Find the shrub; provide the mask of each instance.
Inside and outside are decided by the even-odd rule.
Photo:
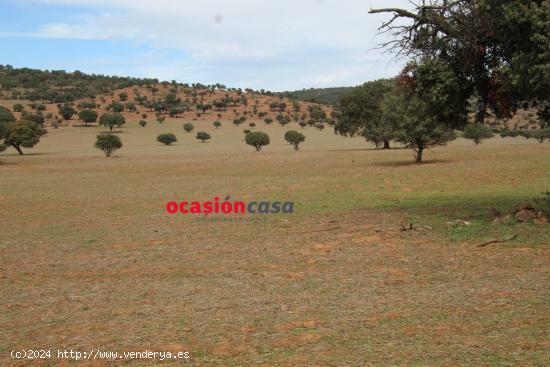
[[[194,129],[194,125],[191,123],[185,123],[183,126],[184,131],[188,133],[189,133]]]
[[[139,124],[141,127],[145,127],[147,125],[147,121],[143,120],[141,120],[140,119]]]
[[[157,136],[157,141],[164,144],[168,146],[175,142],[177,142],[177,139],[175,135],[171,133],[165,133]]]
[[[299,123],[299,125],[301,128],[305,128],[307,125],[306,121],[301,120]]]
[[[273,123],[273,119],[269,118],[265,118],[264,121],[268,126],[270,124]]]
[[[488,127],[482,124],[476,123],[468,124],[464,129],[464,138],[474,141],[477,146],[482,140],[488,139],[494,136],[493,131]]]
[[[122,147],[122,143],[119,137],[111,133],[103,133],[96,136],[96,141],[94,147],[101,150],[105,153],[106,157],[110,157],[112,153]]]
[[[519,134],[517,130],[513,130],[505,129],[501,131],[499,135],[503,138],[508,137],[517,137]]]
[[[252,131],[248,129],[244,129],[243,132],[245,135],[250,133]]]
[[[56,121],[53,121],[51,124],[51,126],[55,129],[59,129],[57,128],[61,125]]]
[[[14,104],[13,109],[14,112],[20,112],[24,110],[24,106],[23,105],[18,103],[19,104]]]
[[[296,131],[287,131],[289,132],[285,133],[284,139],[288,142],[294,146],[295,150],[299,150],[299,144],[304,141],[305,141],[305,137],[303,134]]]
[[[233,123],[235,126],[240,126],[238,125],[242,124],[243,120],[242,122],[241,119],[235,119],[234,118]]]
[[[251,122],[250,124],[249,122],[249,127],[252,128],[253,128],[257,125],[253,122]]]
[[[197,140],[201,140],[202,143],[204,143],[208,140],[212,138],[211,137],[208,133],[204,132],[197,132],[196,138]]]
[[[324,124],[320,123],[319,123],[315,125],[316,128],[321,131],[322,130],[324,129]]]
[[[221,127],[221,122],[219,121],[214,121],[213,124],[216,129],[220,127]]]
[[[247,134],[246,135],[245,140],[247,145],[250,145],[255,147],[256,151],[260,151],[262,147],[269,144],[270,142],[269,136],[265,133],[261,132],[251,132]]]

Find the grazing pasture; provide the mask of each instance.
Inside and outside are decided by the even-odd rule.
[[[258,122],[252,130],[268,133],[271,142],[259,152],[245,143],[244,129],[223,118],[219,129],[209,121],[193,121],[195,131],[207,132],[212,138],[205,144],[183,130],[184,119],[167,119],[162,125],[152,120],[143,128],[134,120],[115,131],[124,145],[109,158],[92,146],[103,127],[51,127],[38,145],[21,157],[11,148],[0,155],[0,205],[3,224],[0,245],[1,260],[0,343],[2,365],[18,365],[8,356],[11,348],[189,351],[189,365],[259,366],[456,365],[519,365],[542,366],[550,364],[550,232],[547,225],[507,223],[491,226],[487,208],[506,211],[550,189],[550,144],[517,138],[492,138],[475,147],[471,141],[460,140],[427,153],[425,164],[413,164],[412,152],[404,149],[376,150],[362,139],[336,137],[330,129],[301,128],[294,121],[285,127]],[[228,197],[246,201],[294,201],[294,214],[250,215],[243,217],[171,215],[164,210],[168,200],[209,200]],[[287,130],[296,130],[307,136],[298,151],[283,138]],[[479,242],[517,234],[512,242],[478,247]],[[175,133],[178,141],[167,146],[155,140],[162,133]],[[422,230],[400,231],[411,223]],[[147,365],[151,361],[133,361],[126,364]],[[469,226],[457,225],[456,220],[468,221]]]

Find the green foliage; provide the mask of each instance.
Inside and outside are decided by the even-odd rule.
[[[113,102],[106,108],[109,110],[114,112],[115,113],[119,113],[123,112],[125,108],[123,104],[117,102]]]
[[[116,113],[104,113],[106,114],[102,114],[99,120],[99,125],[102,126],[107,127],[112,131],[115,126],[119,128],[126,123],[124,116],[121,115]]]
[[[76,106],[80,109],[93,109],[97,108],[97,106],[95,102],[86,101],[82,101]]]
[[[482,140],[488,139],[493,137],[494,135],[493,131],[488,127],[479,123],[472,123],[474,124],[469,124],[465,126],[464,133],[464,138],[474,141],[477,146]]]
[[[197,132],[196,138],[197,140],[201,140],[202,143],[205,143],[206,141],[211,139],[211,136],[206,132]]]
[[[143,79],[124,77],[114,77],[94,74],[90,75],[77,71],[71,73],[61,70],[44,71],[26,68],[0,68],[0,84],[6,90],[14,90],[16,99],[27,99],[32,101],[41,100],[48,101],[48,103],[63,103],[90,97],[139,84],[154,84],[158,83],[158,79]]]
[[[390,33],[396,39],[385,44],[408,55],[414,55],[421,58],[436,58],[447,64],[459,80],[460,88],[454,97],[464,102],[473,96],[476,100],[474,104],[477,123],[483,123],[488,114],[487,109],[492,109],[497,118],[510,117],[514,112],[516,102],[529,99],[550,100],[550,74],[547,69],[550,62],[550,22],[547,17],[550,12],[550,1],[500,0],[454,1],[436,0],[428,2],[413,2],[410,10],[392,8],[373,10],[374,13],[388,12],[392,18],[383,25],[381,31]]]
[[[14,104],[13,109],[14,112],[20,112],[24,110],[24,106],[22,104],[18,103],[16,104]]]
[[[12,112],[5,107],[1,106],[0,107],[0,123],[7,122],[11,122],[15,121],[15,117]]]
[[[76,110],[71,106],[67,104],[60,106],[58,110],[58,111],[61,116],[62,116],[64,120],[70,120],[75,113],[76,115]]]
[[[301,128],[305,128],[307,126],[307,122],[303,120],[302,119],[299,123],[299,125]]]
[[[385,100],[385,110],[384,117],[389,123],[399,125],[396,140],[416,152],[416,161],[421,163],[424,150],[440,145],[444,145],[457,137],[452,126],[463,124],[467,117],[466,105],[458,96],[461,85],[448,65],[437,60],[427,59],[422,63],[412,63],[407,66],[399,77],[399,86],[395,93]]]
[[[261,132],[251,132],[247,134],[246,133],[245,139],[246,145],[250,145],[255,147],[256,151],[260,151],[262,147],[269,144],[270,142],[269,136],[265,133]]]
[[[79,117],[85,124],[87,126],[88,123],[94,123],[97,121],[98,115],[97,111],[89,109],[86,109],[82,110],[78,113]]]
[[[324,121],[327,117],[325,112],[321,107],[317,106],[310,106],[309,114],[310,118],[316,122],[317,123],[321,121]]]
[[[267,125],[271,125],[269,124],[273,123],[273,119],[269,118],[265,118],[264,121]]]
[[[122,142],[118,136],[111,133],[104,133],[97,135],[96,140],[94,147],[101,150],[105,153],[106,157],[110,157],[112,153],[122,147]]]
[[[145,120],[141,120],[140,119],[139,124],[141,127],[145,127],[147,125],[147,121]]]
[[[279,93],[279,95],[292,99],[306,101],[315,103],[319,103],[328,104],[334,106],[338,106],[342,97],[349,93],[352,87],[337,87],[335,88],[314,88],[306,89],[295,91],[287,91]]]
[[[171,133],[164,133],[157,136],[157,141],[166,145],[170,145],[175,142],[177,142],[177,139],[175,135]]]
[[[237,126],[238,126],[244,122],[240,119],[234,119],[233,122],[234,125]]]
[[[125,92],[121,92],[120,94],[119,92],[119,97],[121,101],[126,101],[128,98],[128,94]]]
[[[340,104],[341,114],[334,128],[335,132],[344,136],[352,136],[359,135],[364,137],[368,141],[374,143],[378,148],[381,143],[385,148],[389,148],[389,142],[395,139],[397,126],[395,122],[384,117],[388,109],[386,96],[391,93],[394,83],[389,80],[382,79],[366,83],[362,86],[354,89],[342,98]]]
[[[305,141],[305,137],[302,133],[295,131],[289,131],[285,133],[284,138],[286,141],[294,146],[295,150],[299,150],[299,145],[300,143]]]
[[[547,129],[541,129],[528,132],[526,135],[527,138],[533,138],[539,141],[539,143],[543,143],[545,139],[546,140],[550,140],[550,128],[545,128]]]
[[[183,126],[184,131],[188,133],[189,133],[194,129],[194,125],[191,123],[185,123]]]
[[[11,146],[17,150],[20,155],[24,155],[20,147],[28,148],[32,148],[40,141],[40,137],[46,134],[47,132],[41,125],[35,122],[23,120],[15,122],[11,122],[7,124],[4,134],[4,144],[7,146]]]
[[[22,115],[22,119],[40,124],[41,125],[43,125],[45,121],[45,120],[44,116],[40,113],[23,113]]]
[[[213,125],[216,129],[220,127],[221,127],[221,122],[219,121],[215,121],[214,120]]]

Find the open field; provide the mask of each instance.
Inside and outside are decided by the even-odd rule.
[[[265,126],[262,122],[254,129],[269,133],[272,143],[259,153],[244,144],[243,128],[226,123],[218,131],[205,121],[198,121],[192,134],[184,133],[181,120],[168,119],[162,126],[154,122],[141,129],[134,120],[119,131],[124,145],[110,160],[92,146],[100,127],[65,127],[50,131],[35,148],[20,156],[11,148],[0,155],[0,212],[4,223],[1,240],[0,365],[19,365],[8,357],[12,348],[190,351],[189,366],[356,366],[360,365],[455,366],[549,366],[550,362],[550,232],[548,225],[510,224],[491,226],[487,217],[489,207],[508,210],[550,188],[550,146],[519,138],[493,139],[477,147],[463,139],[428,153],[425,165],[414,164],[411,150],[378,151],[359,138],[347,139],[336,136],[329,130],[305,129],[306,140],[298,153],[282,140],[285,131],[299,127]],[[296,202],[294,215],[269,215],[266,221],[200,221],[193,217],[169,216],[163,209],[168,200],[207,200],[226,196],[247,201],[276,200]],[[480,241],[517,233],[516,241],[477,248]],[[180,141],[173,146],[163,146],[154,140],[160,132],[174,132]],[[434,228],[428,231],[400,233],[399,224],[411,223]],[[196,131],[208,131],[213,139],[205,145],[195,139]],[[468,227],[447,227],[446,222],[465,218],[473,223]],[[132,361],[128,365],[151,365],[146,361]]]

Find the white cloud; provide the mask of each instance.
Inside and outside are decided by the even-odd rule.
[[[128,40],[145,44],[154,49],[176,49],[190,56],[190,60],[176,62],[164,69],[160,64],[156,67],[177,80],[180,75],[178,67],[188,68],[192,65],[200,65],[206,77],[218,78],[210,81],[233,79],[222,76],[233,68],[241,73],[236,79],[276,84],[278,88],[299,87],[295,81],[300,80],[301,86],[328,86],[344,84],[359,84],[365,80],[383,76],[391,57],[376,49],[376,44],[382,40],[376,37],[377,28],[385,16],[367,14],[370,7],[394,6],[409,7],[409,0],[379,1],[349,0],[304,0],[300,1],[284,0],[273,1],[259,0],[165,0],[147,1],[125,0],[26,0],[27,3],[38,3],[68,7],[79,6],[67,21],[43,24],[27,35],[35,37],[105,40]],[[269,67],[274,75],[263,75],[263,66]],[[143,65],[153,71],[156,65]],[[269,85],[253,85],[253,87],[269,87]]]

